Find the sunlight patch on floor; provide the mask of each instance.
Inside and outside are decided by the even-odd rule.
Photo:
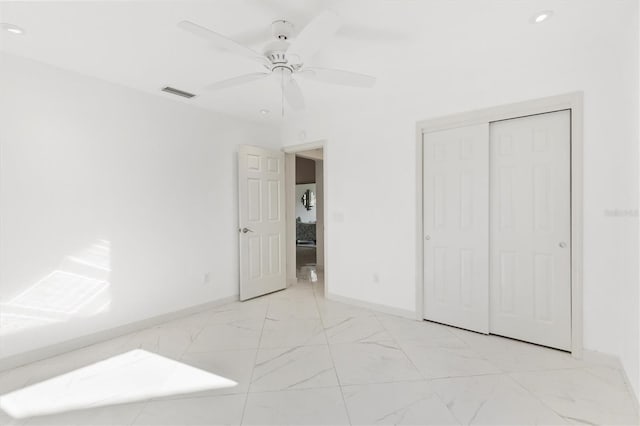
[[[36,384],[0,396],[0,408],[14,418],[22,418],[54,414],[70,411],[145,400],[152,398],[237,386],[235,381],[201,370],[147,351],[137,349],[107,359]]]

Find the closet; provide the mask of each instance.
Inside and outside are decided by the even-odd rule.
[[[490,333],[565,350],[571,350],[571,110],[558,111],[432,132],[423,133],[423,284],[423,310],[425,319],[484,333]]]

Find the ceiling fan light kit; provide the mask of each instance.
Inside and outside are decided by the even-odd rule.
[[[179,27],[199,37],[207,40],[220,48],[255,61],[262,65],[268,71],[250,73],[217,82],[204,87],[208,90],[217,90],[244,84],[274,75],[280,86],[283,98],[294,110],[303,110],[305,106],[303,93],[294,76],[299,76],[325,83],[356,87],[372,87],[375,83],[375,77],[343,70],[309,67],[305,66],[305,61],[312,57],[339,29],[340,23],[338,16],[330,11],[324,11],[313,19],[301,32],[294,37],[294,25],[286,20],[273,21],[271,27],[274,40],[267,44],[262,54],[198,24],[188,21],[178,23]]]

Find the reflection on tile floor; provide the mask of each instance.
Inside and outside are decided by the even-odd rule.
[[[620,371],[611,367],[574,359],[569,354],[494,336],[485,336],[432,323],[413,321],[327,300],[321,282],[302,281],[284,291],[246,302],[235,302],[165,324],[0,374],[0,395],[137,348],[144,349],[238,382],[238,386],[163,397],[26,419],[13,419],[0,410],[0,425],[103,425],[336,424],[413,424],[417,425],[480,424],[520,425],[549,424],[639,424],[636,406]]]

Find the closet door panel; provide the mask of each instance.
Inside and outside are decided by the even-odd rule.
[[[571,257],[570,210],[570,111],[562,111],[491,123],[490,162],[490,217],[490,329],[491,333],[566,350],[571,347],[571,287],[570,264]]]
[[[489,141],[489,124],[484,124],[424,134],[423,139],[424,219],[424,315],[425,319],[486,333],[488,332],[488,267],[489,263],[488,254]]]

